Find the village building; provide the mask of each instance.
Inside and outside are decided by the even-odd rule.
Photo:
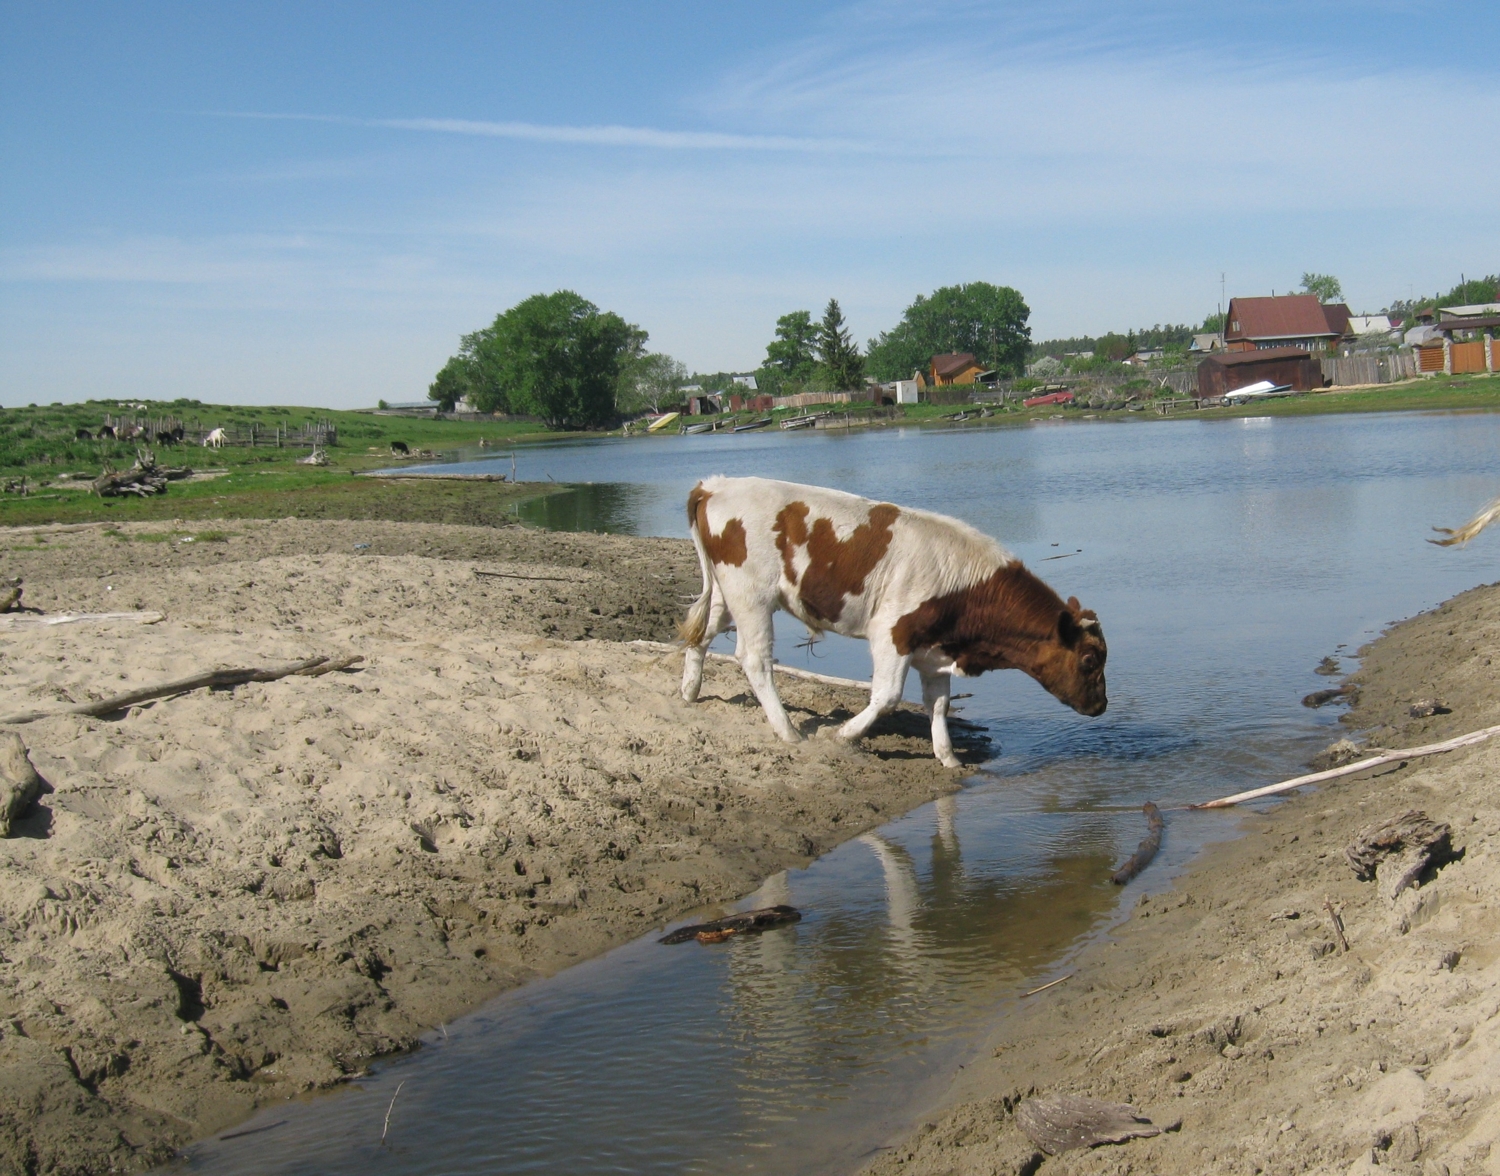
[[[950,353],[941,355],[934,355],[931,360],[929,382],[935,386],[974,384],[983,377],[990,374],[982,364],[978,363],[972,353]]]
[[[1222,332],[1194,334],[1188,349],[1190,354],[1206,354],[1222,351],[1225,347],[1224,336]]]
[[[1309,351],[1325,351],[1334,347],[1349,334],[1351,315],[1346,304],[1321,304],[1313,294],[1231,299],[1226,316],[1224,340],[1226,350],[1233,352],[1293,347]]]
[[[1275,386],[1284,386],[1297,391],[1310,391],[1325,387],[1321,363],[1306,350],[1288,347],[1229,351],[1209,356],[1200,363],[1194,395],[1198,400],[1218,399],[1233,391],[1266,381]]]

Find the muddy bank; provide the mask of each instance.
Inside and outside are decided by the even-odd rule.
[[[1085,951],[1066,983],[1017,1003],[1009,1023],[958,1078],[944,1112],[882,1153],[868,1171],[932,1174],[1345,1173],[1384,1171],[1424,1176],[1500,1174],[1500,801],[1500,746],[1490,745],[1338,782],[1260,815],[1233,817],[1247,835],[1210,853],[1172,888],[1144,897],[1112,939]],[[1363,693],[1347,723],[1375,744],[1399,749],[1500,722],[1500,686],[1490,660],[1500,654],[1500,588],[1487,586],[1396,627],[1369,648],[1356,679]],[[1131,1104],[1159,1125],[1181,1127],[1149,1139],[1046,1157],[1016,1127],[1015,1106],[1032,1092],[1077,1094]],[[1411,808],[1450,824],[1461,856],[1391,901],[1375,881],[1359,881],[1343,853],[1359,829]],[[1411,704],[1435,697],[1451,712],[1413,719]],[[1340,910],[1350,950],[1342,951],[1324,901]]]
[[[5,537],[3,574],[25,576],[26,603],[50,610],[157,609],[168,618],[155,626],[81,624],[0,634],[0,713],[81,702],[219,665],[267,665],[315,655],[364,654],[362,670],[182,695],[105,718],[53,717],[18,728],[49,791],[0,846],[0,1171],[71,1172],[141,1169],[277,1098],[338,1082],[504,988],[549,973],[689,911],[738,897],[765,877],[953,787],[952,777],[932,760],[922,717],[897,713],[858,749],[819,739],[792,748],[775,740],[736,666],[711,665],[698,706],[676,699],[680,660],[620,643],[668,636],[698,575],[686,543],[412,524],[286,522],[221,524],[217,532],[135,529]],[[864,705],[859,694],[790,680],[782,688],[794,719],[809,731]]]

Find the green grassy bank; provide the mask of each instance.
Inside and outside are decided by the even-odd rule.
[[[131,413],[111,402],[0,409],[0,486],[25,481],[27,493],[0,492],[0,526],[64,522],[283,518],[377,519],[492,525],[513,521],[519,502],[556,489],[549,485],[351,477],[357,473],[401,463],[391,456],[391,443],[401,441],[414,452],[449,457],[484,445],[498,456],[510,446],[560,437],[534,422],[458,421],[303,408],[213,406],[181,401],[135,411],[142,418],[174,417],[185,422],[270,435],[270,444],[206,449],[196,444],[158,448],[160,463],[216,472],[203,480],[172,482],[166,494],[147,498],[99,499],[87,487],[105,464],[124,470],[134,461],[137,446],[132,442],[76,440],[77,429],[97,430],[106,413]],[[963,427],[1021,425],[1036,419],[1093,417],[1142,423],[1165,419],[1276,416],[1354,412],[1500,410],[1500,375],[1431,378],[1394,385],[1310,394],[1233,408],[1177,407],[1165,418],[1148,402],[1144,411],[1105,411],[1080,407],[1010,405],[970,419]],[[276,427],[295,430],[323,420],[338,430],[338,444],[328,449],[329,467],[299,465],[307,447],[274,447]],[[944,424],[964,405],[904,405],[891,423]],[[855,417],[873,406],[850,404],[846,410]],[[801,412],[790,410],[773,414],[779,419]]]

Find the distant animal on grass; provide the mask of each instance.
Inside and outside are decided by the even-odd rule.
[[[99,428],[96,435],[97,439],[114,439],[116,436],[116,430],[110,425],[104,425]]]
[[[212,447],[216,449],[220,448],[226,441],[226,434],[224,429],[222,427],[214,429],[205,436],[201,444],[205,447]]]
[[[1020,669],[1081,715],[1098,716],[1106,711],[1106,644],[1097,616],[1072,597],[1065,601],[1000,544],[959,520],[827,489],[756,478],[714,477],[699,483],[687,497],[689,529],[700,563],[704,586],[680,630],[687,647],[681,692],[688,703],[698,699],[707,646],[732,620],[737,630],[737,657],[776,734],[790,743],[801,739],[779,699],[773,676],[773,614],[787,610],[815,632],[828,631],[869,640],[873,665],[870,704],[836,731],[840,738],[853,741],[900,701],[909,668],[919,671],[936,756],[945,766],[958,767],[947,726],[952,674],[975,676],[989,670]]]
[[[409,455],[409,447],[404,441],[396,440],[390,443],[391,452],[396,455],[404,456]]]
[[[75,434],[75,439],[80,441],[85,440],[92,440],[94,435],[86,428],[77,428]]]
[[[1434,526],[1433,530],[1449,537],[1439,540],[1429,540],[1429,542],[1440,546],[1463,545],[1475,537],[1500,516],[1500,497],[1491,501],[1458,530]]]

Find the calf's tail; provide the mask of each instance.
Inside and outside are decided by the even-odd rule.
[[[708,525],[703,509],[709,496],[700,483],[688,494],[687,509],[690,536],[699,560],[703,585],[701,593],[692,605],[679,628],[680,637],[687,646],[697,646],[703,641],[707,628],[707,621],[715,585],[712,564],[703,541],[700,528]]]

